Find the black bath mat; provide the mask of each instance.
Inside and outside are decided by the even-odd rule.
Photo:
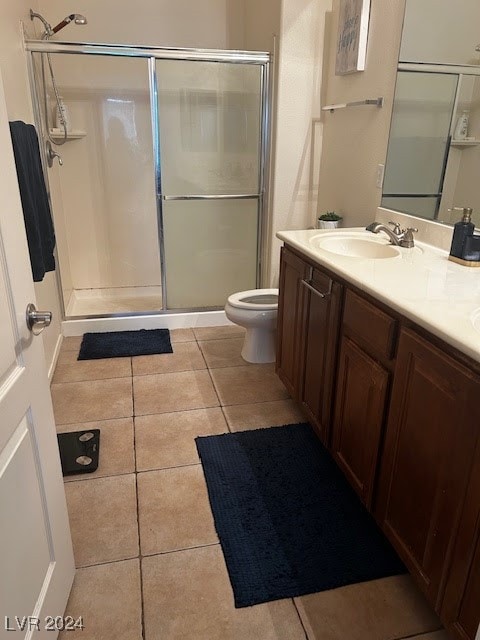
[[[331,589],[346,585],[404,573],[404,566],[307,423],[197,438],[196,442],[207,483],[210,502],[234,593],[235,606],[239,607]]]
[[[90,430],[64,433],[57,434],[63,476],[82,473],[91,473],[97,470],[99,462],[100,434],[100,429],[94,429]]]
[[[170,333],[168,329],[161,329],[147,330],[143,330],[96,333],[88,333],[84,334],[81,345],[78,360],[98,359],[120,357],[160,354],[173,352],[170,339]]]

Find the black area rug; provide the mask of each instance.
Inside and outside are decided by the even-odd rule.
[[[143,329],[135,331],[127,331],[96,333],[86,333],[83,337],[78,357],[78,360],[84,360],[157,354],[173,352],[170,339],[170,333],[168,329],[143,330]]]
[[[196,438],[196,442],[207,483],[211,507],[234,593],[235,606],[239,607],[331,589],[346,585],[404,573],[404,566],[307,423]]]

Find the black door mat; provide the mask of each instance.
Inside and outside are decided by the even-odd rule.
[[[159,329],[149,330],[141,329],[143,330],[96,333],[88,333],[84,334],[81,345],[78,360],[83,360],[158,354],[167,353],[173,353],[170,338],[170,333],[168,329]]]
[[[100,429],[94,429],[90,430],[57,434],[61,460],[62,472],[64,476],[82,473],[91,473],[97,470],[99,462]]]
[[[279,599],[294,597],[403,573],[406,569],[396,554],[308,424],[300,424],[196,438],[196,443],[203,467],[216,528],[220,540],[234,594],[235,607],[243,607]]]

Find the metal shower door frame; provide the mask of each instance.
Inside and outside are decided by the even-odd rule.
[[[258,203],[257,210],[257,241],[256,286],[261,287],[263,280],[263,266],[262,255],[267,226],[269,152],[271,131],[271,105],[272,93],[271,54],[267,52],[255,52],[208,49],[155,47],[94,43],[80,43],[53,41],[44,41],[25,39],[25,48],[28,54],[28,67],[34,112],[37,128],[43,129],[40,106],[36,88],[33,58],[34,53],[58,53],[74,55],[93,55],[142,58],[147,59],[149,83],[151,124],[153,149],[157,224],[161,274],[162,296],[162,310],[141,312],[114,314],[101,314],[93,316],[73,316],[68,319],[86,319],[92,317],[106,318],[124,316],[158,315],[179,312],[194,312],[218,309],[212,307],[180,309],[169,309],[166,270],[163,206],[163,201],[176,200],[207,200],[256,199]],[[211,195],[167,196],[162,193],[162,183],[160,129],[161,125],[158,101],[158,82],[156,64],[156,60],[166,60],[210,62],[255,65],[261,67],[260,85],[261,115],[259,143],[259,160],[258,193],[223,195]],[[60,269],[57,269],[57,280],[61,294],[61,301],[63,320],[67,319],[62,287]],[[50,190],[45,160],[45,150],[41,144],[42,160],[49,197]]]

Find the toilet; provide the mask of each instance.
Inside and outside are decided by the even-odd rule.
[[[241,354],[243,359],[251,363],[269,363],[275,361],[275,339],[278,304],[278,289],[254,289],[240,292],[230,295],[225,306],[225,312],[228,319],[238,325],[246,328],[246,334]]]

